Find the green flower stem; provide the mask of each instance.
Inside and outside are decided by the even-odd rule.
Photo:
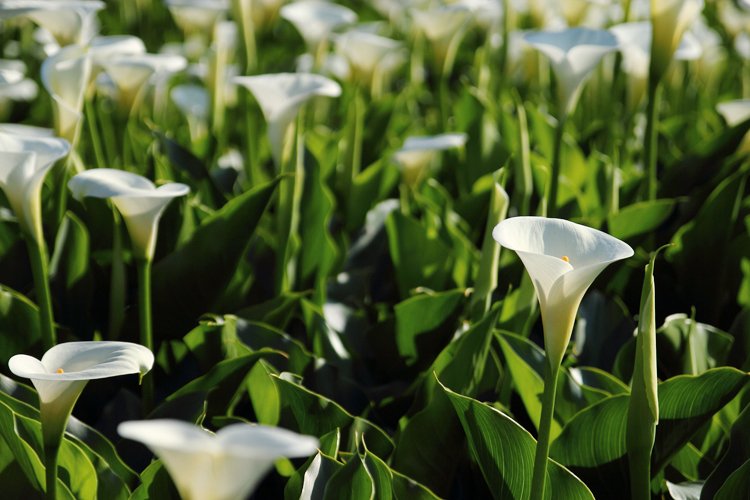
[[[354,180],[361,170],[363,134],[364,130],[365,106],[365,102],[360,87],[355,85],[351,101],[350,115],[349,138],[347,148],[347,156],[345,164],[345,170],[342,176],[342,181],[341,192],[344,198],[343,206],[348,206],[351,190]]]
[[[567,116],[565,114],[559,119],[555,133],[553,155],[550,173],[547,203],[547,217],[557,217],[557,203],[560,171],[563,135]]]
[[[648,86],[647,119],[644,148],[644,161],[646,165],[647,200],[655,200],[657,195],[657,139],[659,94],[659,82],[654,76],[650,76]]]
[[[126,300],[125,296],[126,284],[125,266],[123,258],[122,231],[122,224],[120,216],[116,209],[112,208],[114,220],[113,230],[110,290],[109,313],[109,326],[108,331],[110,341],[119,338],[120,332],[124,318],[125,304]]]
[[[89,130],[92,145],[96,161],[97,167],[102,168],[107,166],[106,160],[104,158],[101,139],[99,132],[96,118],[96,114],[92,100],[86,99],[84,102],[86,118],[85,121]]]
[[[46,247],[43,241],[38,242],[29,237],[27,239],[27,245],[40,315],[42,343],[45,351],[53,347],[56,343],[56,337],[48,272],[48,259]]]
[[[549,453],[551,425],[554,412],[557,382],[560,369],[559,365],[552,367],[548,360],[546,364],[544,392],[542,402],[542,412],[539,424],[539,434],[536,448],[532,480],[532,486],[530,500],[540,500],[544,498],[548,457]]]
[[[57,496],[57,480],[58,458],[60,443],[58,440],[57,445],[44,445],[45,463],[46,494],[45,497],[48,500],[56,500]]]
[[[440,79],[439,84],[439,103],[440,109],[441,129],[445,131],[450,130],[449,123],[449,118],[450,114],[449,110],[450,102],[448,74],[443,74]]]
[[[151,301],[151,260],[143,259],[137,259],[137,270],[139,283],[138,294],[139,321],[140,323],[140,344],[154,352],[152,328]],[[154,383],[151,371],[143,377],[142,384],[143,412],[145,416],[154,408]]]

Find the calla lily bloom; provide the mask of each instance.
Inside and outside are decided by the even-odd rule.
[[[585,80],[606,54],[617,49],[618,45],[617,39],[608,31],[583,28],[572,28],[560,31],[545,31],[528,33],[524,37],[527,43],[544,54],[549,59],[557,80],[559,101],[561,108],[561,113],[564,117],[573,110]]]
[[[159,220],[164,210],[173,198],[188,194],[189,186],[179,183],[168,183],[157,188],[151,181],[142,176],[121,170],[100,168],[86,171],[78,174],[69,181],[68,186],[76,199],[80,200],[85,197],[110,198],[121,214],[129,231],[135,257],[151,262],[153,258],[157,236]]]
[[[187,61],[183,56],[168,54],[143,54],[121,55],[102,62],[105,70],[115,83],[120,93],[122,105],[127,109],[131,109],[136,102],[140,92],[153,75],[176,73],[187,67]]]
[[[97,12],[105,7],[105,3],[97,0],[5,0],[0,3],[0,18],[5,18],[19,16],[25,16],[53,34],[60,45],[88,43],[98,30],[98,25],[96,17]]]
[[[241,500],[248,497],[272,466],[275,460],[284,457],[304,457],[315,453],[319,441],[312,436],[301,435],[285,429],[259,425],[241,424],[232,424],[221,429],[215,434],[198,426],[179,420],[162,419],[158,420],[124,422],[118,426],[118,433],[123,437],[143,443],[160,459],[172,478],[182,498],[209,500]]]
[[[437,6],[428,10],[419,10],[415,9],[411,11],[413,22],[418,31],[422,33],[431,45],[437,71],[444,75],[450,74],[458,47],[466,31],[468,23],[471,18],[471,12],[468,7],[460,4]]]
[[[56,134],[61,137],[67,139],[71,144],[76,145],[83,117],[83,108],[85,92],[91,77],[92,62],[85,48],[77,45],[73,45],[63,48],[51,57],[47,58],[42,65],[41,72],[42,83],[53,99],[53,106]]]
[[[721,115],[729,126],[732,127],[737,125],[750,118],[750,99],[740,99],[738,100],[728,101],[720,103],[716,106],[717,110]],[[737,151],[746,154],[750,151],[750,133],[746,133]]]
[[[666,70],[685,32],[701,13],[704,5],[703,0],[651,0],[651,22],[653,29],[653,43],[651,55],[651,70],[658,81]]]
[[[170,95],[172,100],[185,117],[187,121],[190,133],[191,140],[195,142],[205,137],[208,130],[206,125],[208,121],[210,108],[210,97],[208,91],[203,87],[193,84],[182,84],[172,88]]]
[[[234,77],[233,82],[248,89],[255,97],[267,122],[269,140],[274,160],[277,166],[281,165],[285,135],[293,122],[300,108],[308,101],[316,96],[337,97],[341,95],[341,88],[339,84],[332,80],[317,74],[295,73],[280,73],[267,75]]]
[[[214,25],[221,15],[227,12],[229,8],[229,0],[165,0],[165,3],[176,23],[185,33],[211,33]]]
[[[494,228],[493,237],[504,247],[515,251],[523,262],[536,290],[542,317],[546,352],[550,365],[555,368],[560,365],[570,339],[577,311],[584,294],[593,281],[606,266],[613,262],[632,256],[634,252],[630,246],[616,238],[603,232],[565,220],[540,217],[513,217],[503,221]]]
[[[325,41],[335,29],[347,25],[356,23],[357,19],[356,13],[347,7],[333,3],[315,0],[309,0],[292,3],[281,7],[280,12],[281,17],[293,24],[304,40],[312,54],[316,54],[321,43]]]
[[[32,238],[38,246],[44,242],[42,229],[41,194],[45,177],[57,160],[67,155],[71,145],[64,139],[29,134],[29,129],[25,127],[20,129],[14,128],[0,130],[0,184],[24,232]]]
[[[402,175],[406,184],[415,188],[425,175],[434,157],[439,151],[463,147],[468,137],[463,133],[447,133],[433,136],[408,137],[401,148],[393,154],[395,158],[402,168]]]
[[[398,41],[375,34],[358,30],[351,30],[335,38],[336,52],[344,57],[349,65],[349,76],[353,81],[371,88],[375,82],[379,81],[378,75],[381,63],[386,56],[400,50],[402,46]]]

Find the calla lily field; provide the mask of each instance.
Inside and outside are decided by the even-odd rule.
[[[750,2],[735,0],[0,0],[0,494],[3,498],[236,500],[624,499],[731,500],[750,496]]]

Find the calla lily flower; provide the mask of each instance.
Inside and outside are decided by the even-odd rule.
[[[316,54],[321,43],[325,41],[335,29],[347,25],[356,23],[357,19],[356,13],[347,7],[333,3],[315,0],[307,0],[284,5],[280,10],[280,16],[293,24],[304,40],[312,54]]]
[[[439,151],[463,147],[468,139],[465,133],[447,133],[433,136],[408,137],[401,148],[394,153],[395,160],[401,165],[404,182],[408,185],[414,187],[419,183],[426,174],[432,160]]]
[[[39,395],[41,416],[46,441],[47,436],[53,437],[54,432],[61,433],[76,401],[89,380],[106,378],[137,373],[142,376],[150,370],[155,359],[151,351],[140,345],[127,342],[101,341],[65,342],[54,346],[43,355],[41,360],[22,354],[12,356],[8,363],[10,371],[17,376],[27,378],[31,380]]]
[[[651,0],[651,22],[653,29],[653,43],[651,55],[651,68],[658,81],[666,70],[685,32],[701,13],[704,5],[703,0]]]
[[[5,0],[0,3],[0,18],[24,16],[50,32],[61,46],[72,44],[87,44],[99,29],[96,17],[97,12],[105,7],[105,3],[97,0]]]
[[[42,83],[53,99],[53,106],[56,134],[75,146],[83,118],[83,108],[85,92],[91,77],[92,65],[91,60],[85,48],[77,45],[71,45],[62,49],[52,56],[46,59],[42,65],[41,72]]]
[[[233,82],[248,89],[255,97],[267,122],[269,139],[274,160],[277,166],[281,165],[282,155],[284,144],[284,138],[302,105],[314,97],[319,96],[337,97],[341,95],[341,86],[334,81],[320,75],[305,73],[280,73],[267,75],[234,77]]]
[[[64,139],[29,134],[29,128],[0,129],[0,184],[24,232],[32,238],[39,245],[44,242],[42,227],[41,202],[41,193],[45,177],[57,160],[67,155],[71,145]]]
[[[349,77],[356,82],[369,87],[379,80],[378,74],[381,62],[389,55],[400,50],[402,46],[398,41],[375,34],[358,30],[352,30],[338,36],[335,40],[336,52],[344,57],[349,65]]]
[[[603,56],[617,49],[618,45],[617,39],[608,31],[583,28],[571,28],[560,31],[545,31],[528,33],[524,37],[527,43],[544,54],[549,59],[557,80],[559,102],[561,106],[561,113],[564,117],[574,109],[584,81],[598,64]]]
[[[38,96],[38,86],[34,81],[25,77],[26,73],[26,66],[22,61],[12,60],[0,59],[0,116],[7,116],[8,108],[8,101],[32,101]]]
[[[118,426],[118,432],[122,437],[143,443],[160,459],[172,478],[182,498],[209,500],[240,500],[248,497],[272,466],[275,460],[284,457],[304,457],[315,453],[319,441],[312,436],[301,435],[285,429],[259,425],[241,424],[232,424],[221,429],[215,434],[198,426],[179,420],[162,419],[158,420],[124,422]]]
[[[186,33],[211,33],[214,25],[221,15],[227,12],[229,8],[229,4],[228,0],[165,0],[165,3],[177,25]]]
[[[750,99],[739,99],[720,103],[716,106],[717,110],[722,116],[728,125],[731,127],[735,126],[750,118]],[[746,133],[737,151],[745,154],[750,152],[750,133]]]
[[[634,252],[630,246],[616,238],[603,232],[565,220],[540,217],[513,217],[503,221],[494,228],[493,237],[502,246],[517,252],[531,278],[539,301],[543,324],[546,353],[551,367],[555,370],[560,364],[570,339],[577,311],[584,294],[593,281],[606,266],[613,262],[632,256]]]
[[[154,75],[161,75],[179,72],[187,67],[187,61],[183,56],[168,54],[153,54],[143,53],[118,56],[102,62],[105,70],[115,83],[120,93],[122,105],[127,109],[131,109],[137,101],[139,94],[149,80]]]
[[[194,142],[204,138],[208,130],[206,125],[208,121],[210,108],[210,97],[208,91],[203,87],[193,84],[184,84],[173,87],[170,93],[172,100],[185,117],[188,123],[191,140]]]
[[[412,9],[411,14],[414,25],[419,32],[423,33],[426,39],[430,42],[435,60],[435,67],[441,74],[446,75],[451,71],[458,47],[464,35],[472,13],[467,6],[459,4],[434,7],[428,10],[422,10]]]
[[[157,188],[151,181],[142,176],[121,170],[101,168],[85,171],[76,175],[69,181],[68,186],[75,198],[81,201],[83,197],[110,198],[123,217],[131,239],[135,257],[150,262],[153,258],[157,236],[159,220],[164,210],[173,198],[183,196],[189,193],[189,186],[179,183],[168,183]]]

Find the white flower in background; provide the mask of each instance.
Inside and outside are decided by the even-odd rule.
[[[375,34],[358,30],[351,30],[335,37],[335,45],[336,53],[344,57],[348,63],[349,69],[349,79],[367,88],[372,88],[374,81],[380,78],[378,74],[381,62],[387,55],[401,52],[402,46],[398,41]]]
[[[610,5],[610,0],[566,0],[559,3],[560,12],[568,26],[575,26],[588,25],[587,20],[590,14],[594,14],[594,10],[599,10]]]
[[[26,65],[22,61],[14,60],[0,59],[0,119],[9,115],[11,102],[16,101],[21,101],[28,102],[34,100],[38,94],[38,85],[32,80],[25,77],[26,73]]]
[[[432,49],[436,69],[443,75],[450,74],[458,47],[465,34],[471,15],[469,8],[461,4],[436,6],[427,10],[414,9],[410,11],[414,26],[418,32],[423,34],[429,42]]]
[[[10,205],[18,220],[22,230],[38,244],[44,243],[42,226],[41,195],[45,177],[57,160],[67,155],[70,150],[70,144],[64,139],[43,136],[35,132],[36,128],[31,128],[9,124],[0,126],[0,187],[4,191]]]
[[[742,33],[746,33],[750,32],[750,10],[748,7],[740,8],[731,1],[726,2],[716,2],[717,15],[721,24],[732,37],[736,37]]]
[[[168,183],[157,187],[149,180],[142,176],[129,172],[113,169],[99,168],[85,171],[76,175],[69,181],[68,186],[76,200],[81,201],[84,197],[109,198],[123,217],[130,236],[135,257],[150,262],[153,258],[158,232],[158,222],[167,205],[175,198],[189,194],[189,186],[179,183]]]
[[[632,256],[634,252],[630,246],[616,238],[601,231],[565,220],[540,217],[514,217],[504,220],[493,229],[493,237],[501,246],[516,251],[523,263],[534,285],[542,316],[545,344],[548,360],[553,370],[560,365],[569,342],[578,308],[584,294],[594,280],[606,266],[613,262]]]
[[[98,33],[97,12],[105,7],[105,3],[97,0],[5,0],[0,2],[0,19],[21,16],[28,18],[51,33],[61,46],[72,44],[85,44]]]
[[[179,28],[188,34],[195,33],[212,33],[214,24],[229,10],[229,0],[163,0]]]
[[[221,136],[225,121],[227,104],[226,91],[230,63],[234,58],[238,40],[238,25],[232,21],[222,21],[215,24],[214,29],[214,43],[210,50],[209,62],[208,87],[210,91],[212,116],[211,121],[213,130],[217,136]]]
[[[181,84],[172,88],[170,92],[171,98],[177,107],[185,117],[187,121],[190,133],[191,141],[196,142],[200,140],[206,136],[208,131],[207,125],[210,111],[210,96],[208,92],[204,87],[193,84]]]
[[[22,124],[12,123],[0,123],[0,133],[4,133],[13,135],[42,138],[50,138],[54,137],[54,133],[53,129]]]
[[[542,53],[548,58],[557,79],[558,95],[562,117],[574,110],[584,82],[605,55],[617,49],[618,45],[617,39],[609,31],[584,28],[570,28],[562,31],[545,31],[528,33],[523,37],[530,45]]]
[[[462,148],[468,139],[465,133],[446,133],[432,136],[413,136],[406,139],[402,147],[394,153],[394,158],[401,167],[404,182],[411,187],[416,187],[428,173],[430,166],[438,152],[450,149]]]
[[[337,97],[341,95],[341,88],[339,84],[332,80],[317,74],[293,73],[280,73],[263,75],[234,77],[233,81],[237,84],[246,87],[255,97],[267,122],[268,134],[274,160],[277,166],[281,166],[282,154],[284,147],[284,139],[300,108],[307,102],[317,96]]]
[[[150,370],[155,359],[151,351],[140,345],[127,342],[101,341],[83,341],[58,344],[45,352],[41,360],[22,354],[13,356],[8,362],[9,370],[17,376],[30,379],[36,389],[39,396],[41,418],[45,444],[61,439],[68,418],[80,394],[89,380],[99,379],[138,373],[141,377]]]
[[[736,126],[750,118],[750,99],[737,99],[739,100],[727,101],[717,104],[716,109],[730,127]],[[750,132],[747,132],[738,148],[738,152],[747,154],[746,153],[750,152]]]
[[[92,39],[88,47],[89,54],[96,69],[103,69],[105,63],[113,57],[144,54],[146,50],[145,44],[139,37],[131,35],[114,35],[110,36],[98,36]]]
[[[666,70],[685,32],[700,15],[704,5],[703,0],[651,0],[651,21],[653,32],[652,38],[653,42],[651,54],[651,70],[659,81]]]
[[[472,22],[485,31],[492,29],[500,25],[503,18],[502,0],[460,0],[452,4],[465,7],[471,12]]]
[[[304,40],[310,53],[317,54],[322,43],[326,41],[333,31],[343,26],[357,23],[357,14],[349,8],[333,3],[316,0],[307,0],[284,5],[280,10],[281,17],[293,24]]]
[[[174,73],[181,71],[187,67],[187,60],[181,55],[141,53],[141,54],[118,55],[102,62],[104,69],[114,82],[118,89],[122,106],[129,111],[139,104],[141,97],[141,93],[152,77],[156,79],[164,78]]]
[[[247,498],[278,459],[284,457],[305,457],[317,452],[318,438],[298,434],[288,430],[274,427],[246,424],[231,424],[214,433],[195,425],[183,421],[167,419],[152,420],[123,422],[118,427],[118,432],[122,437],[143,443],[159,458],[170,475],[182,498],[208,500],[239,500]]]
[[[70,45],[62,49],[44,61],[41,68],[41,77],[43,85],[52,98],[56,134],[76,146],[83,119],[83,110],[85,93],[91,77],[92,69],[91,60],[84,46]]]

